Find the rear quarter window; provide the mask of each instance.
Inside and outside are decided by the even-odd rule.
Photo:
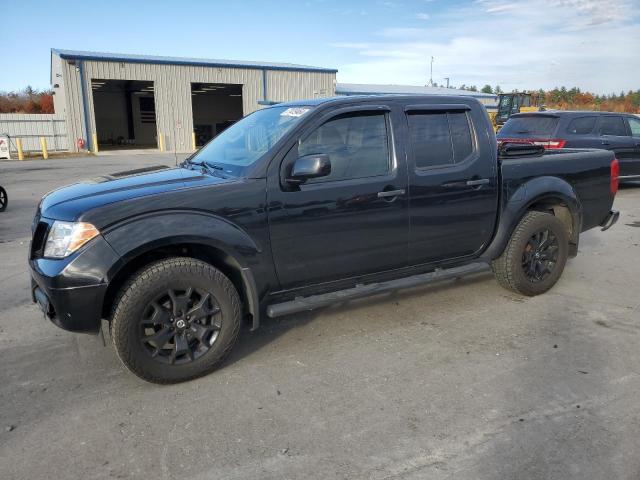
[[[627,120],[633,137],[640,137],[640,119],[638,118],[631,117],[627,117]]]
[[[606,115],[601,117],[600,126],[600,135],[621,136],[628,136],[625,124],[623,118],[619,116]]]
[[[567,133],[571,134],[580,135],[585,135],[593,132],[596,124],[597,118],[596,116],[586,116],[572,119],[567,127]]]
[[[537,115],[535,116],[511,117],[502,128],[499,133],[499,137],[516,137],[520,136],[533,137],[548,137],[552,136],[556,128],[559,119],[556,117]]]

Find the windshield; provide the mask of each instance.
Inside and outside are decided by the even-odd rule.
[[[552,137],[559,119],[556,117],[541,115],[530,116],[510,117],[499,132],[498,138],[507,137],[513,138],[521,136],[525,137],[529,136],[536,137]]]
[[[193,156],[189,159],[188,163],[202,163],[231,175],[241,175],[244,169],[254,163],[264,154],[312,108],[307,106],[293,107],[286,107],[271,107],[257,111],[239,121],[214,138]]]
[[[512,96],[501,96],[499,101],[498,110],[498,116],[502,118],[508,118],[511,113],[512,103]]]

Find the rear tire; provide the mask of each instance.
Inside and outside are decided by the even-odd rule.
[[[524,295],[533,296],[546,292],[555,285],[562,273],[568,257],[568,236],[564,224],[552,214],[535,211],[530,211],[525,214],[514,231],[502,255],[491,263],[496,278],[503,287]]]
[[[153,263],[133,276],[123,288],[116,302],[111,324],[111,335],[118,357],[129,370],[144,380],[155,383],[177,383],[205,375],[214,370],[229,353],[236,342],[241,326],[241,303],[237,292],[230,280],[216,268],[202,261],[191,258],[176,257]]]

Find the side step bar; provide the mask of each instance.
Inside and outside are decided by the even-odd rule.
[[[357,299],[376,294],[423,285],[477,273],[490,271],[489,263],[477,262],[462,266],[446,269],[439,269],[426,273],[384,282],[361,285],[352,288],[306,297],[298,297],[293,300],[267,306],[267,315],[272,318],[303,311],[307,311],[345,301]]]

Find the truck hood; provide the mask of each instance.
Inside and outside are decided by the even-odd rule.
[[[202,173],[201,171],[182,168],[171,168],[159,165],[152,167],[115,173],[86,180],[52,191],[44,196],[40,206],[40,215],[47,218],[70,221],[76,220],[81,214],[99,207],[114,203],[146,196],[155,195],[193,187],[226,183],[230,180]]]

